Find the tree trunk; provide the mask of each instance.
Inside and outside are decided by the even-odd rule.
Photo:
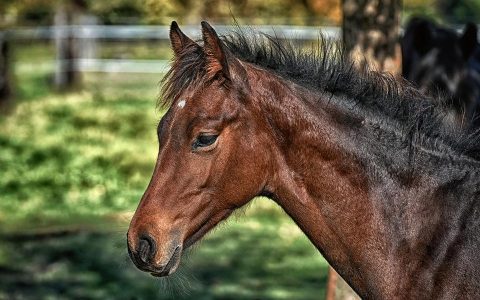
[[[364,67],[367,65],[375,70],[389,72],[395,75],[401,75],[401,49],[399,43],[400,19],[400,15],[402,4],[402,0],[342,0],[343,20],[343,41],[345,49],[355,62],[358,67]],[[344,280],[330,266],[329,271],[326,299],[328,300],[343,299],[341,300],[359,299],[358,295],[354,292]]]
[[[399,43],[400,15],[402,5],[401,0],[343,0],[342,4],[343,12],[343,40],[345,48],[350,54],[356,63],[361,67],[367,64],[377,70],[400,74],[401,68],[401,51]]]
[[[10,101],[12,97],[12,82],[10,71],[10,47],[7,34],[4,30],[3,32],[0,32],[0,110],[4,110],[10,105]]]
[[[67,2],[58,5],[54,19],[55,27],[56,64],[54,82],[56,89],[61,91],[70,90],[80,85],[80,76],[76,64],[77,52],[76,41],[74,38],[71,26],[73,23],[73,19],[75,15],[75,7]]]

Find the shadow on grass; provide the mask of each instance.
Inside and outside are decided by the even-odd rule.
[[[171,278],[157,279],[135,269],[126,253],[125,230],[114,232],[99,232],[82,230],[37,234],[14,234],[2,235],[0,243],[0,299],[180,299],[323,299],[327,268],[325,261],[303,236],[295,234],[285,239],[285,232],[275,224],[257,227],[254,223],[234,222],[218,230],[203,242],[184,256],[181,268]]]

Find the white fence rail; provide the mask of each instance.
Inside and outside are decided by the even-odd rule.
[[[169,36],[169,26],[131,26],[103,25],[71,25],[69,26],[50,26],[30,28],[24,28],[20,27],[9,31],[9,34],[12,39],[25,40],[38,39],[51,39],[57,35],[79,39],[115,39],[134,40],[145,39],[168,40]],[[241,26],[240,28],[248,33],[250,28],[257,32],[262,32],[282,38],[294,40],[316,40],[320,35],[320,31],[326,38],[338,38],[340,33],[340,27],[289,26],[283,25],[265,25],[261,26],[254,25],[250,26]],[[199,38],[201,34],[200,26],[187,25],[181,27],[186,34],[194,38]],[[216,25],[215,28],[219,34],[224,34],[236,30],[237,26],[221,25]]]
[[[98,59],[91,54],[92,50],[96,48],[94,44],[98,41],[110,41],[119,40],[127,42],[146,40],[169,41],[169,26],[117,26],[95,25],[70,25],[68,26],[42,26],[33,28],[21,27],[10,30],[6,33],[11,41],[18,42],[36,40],[75,39],[79,40],[79,55],[73,64],[76,71],[85,72],[150,73],[164,73],[170,61],[164,60],[143,60],[121,59]],[[252,32],[269,34],[281,39],[300,41],[316,40],[321,36],[331,39],[338,39],[340,32],[340,27],[284,26],[263,25],[265,26],[241,26],[240,29],[247,33]],[[195,39],[201,36],[200,26],[186,25],[181,28],[187,35]],[[235,26],[223,25],[216,25],[215,29],[222,35],[239,29]],[[56,59],[53,63],[57,65],[64,65],[70,61]],[[81,50],[85,48],[91,49],[88,51]],[[91,53],[86,56],[85,52]]]
[[[83,72],[93,72],[116,73],[163,73],[167,71],[169,66],[170,61],[166,60],[152,60],[112,59],[77,59],[75,62],[75,67],[78,71]]]

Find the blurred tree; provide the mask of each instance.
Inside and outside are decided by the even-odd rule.
[[[256,24],[288,24],[309,25],[340,24],[342,18],[340,0],[240,0],[236,1],[228,0],[207,0],[203,1],[187,0],[111,0],[107,1],[85,0],[90,12],[100,17],[103,24],[136,24],[140,23],[161,24],[168,24],[174,19],[184,23],[197,23],[202,19],[209,19],[218,22],[230,23],[233,16],[245,23]],[[442,18],[449,22],[458,23],[480,20],[480,0],[404,0],[404,14],[407,18],[412,15],[426,15],[437,19]],[[0,0],[0,25],[6,19],[28,25],[46,25],[53,23],[55,3],[64,1],[60,0]]]
[[[439,15],[437,5],[438,0],[403,0],[403,14],[402,18],[405,20],[409,20],[411,16],[416,16],[420,15],[423,16],[427,16],[430,18],[435,19],[439,22]]]
[[[62,91],[74,89],[80,86],[81,77],[76,64],[77,64],[78,52],[80,48],[78,44],[80,42],[74,38],[72,29],[70,25],[79,25],[79,19],[87,8],[87,2],[84,0],[69,0],[67,1],[60,1],[57,5],[54,20],[55,26],[58,26],[55,32],[56,60],[56,68],[54,80],[55,88]]]
[[[342,16],[341,11],[341,6],[339,0],[306,0],[309,6],[316,14],[325,16],[335,24],[340,24]]]
[[[390,72],[394,74],[400,74],[400,62],[401,58],[400,47],[398,42],[400,26],[400,14],[402,6],[401,0],[343,0],[342,4],[343,10],[343,41],[345,48],[359,65],[369,64],[378,70]]]
[[[11,44],[9,41],[7,31],[8,27],[13,24],[14,20],[13,14],[11,10],[11,6],[14,1],[12,0],[4,0],[0,2],[0,111],[5,110],[11,103],[13,91],[12,77],[10,73],[12,68],[11,65],[12,62],[11,57],[12,57]]]
[[[89,11],[100,18],[103,24],[134,24],[143,23],[146,21],[147,11],[147,6],[146,4],[147,0],[111,0],[107,1],[87,0]]]
[[[14,0],[2,0],[4,1],[0,1],[0,29],[4,27],[8,24],[12,23],[13,19],[12,14],[11,7]]]
[[[11,61],[10,44],[7,35],[5,31],[0,31],[0,111],[5,110],[10,104],[12,97],[12,79],[10,73],[11,69],[10,65]]]
[[[0,24],[3,18],[4,23],[12,24],[33,25],[47,25],[52,23],[54,8],[57,0],[0,0]]]
[[[146,0],[148,22],[153,23],[168,24],[174,19],[182,23],[194,24],[199,22],[202,19],[207,19],[214,20],[218,22],[230,23],[233,16],[237,19],[250,24],[292,24],[307,25],[338,24],[340,20],[340,9],[339,0],[304,0],[300,1],[292,0],[241,0],[237,1],[219,0],[207,0],[202,2],[191,0],[179,0],[175,1],[167,0]]]
[[[57,5],[58,4],[62,5],[73,2],[70,0],[0,0],[0,25],[3,19],[8,19],[10,23],[26,25],[49,25],[53,23]],[[106,1],[86,0],[74,1],[75,2],[89,12],[99,16],[104,24],[119,24],[142,23],[145,19],[146,15],[146,0],[112,0]]]
[[[448,22],[456,24],[470,22],[477,22],[480,18],[480,0],[439,0],[437,3],[437,7],[440,14],[443,19]]]

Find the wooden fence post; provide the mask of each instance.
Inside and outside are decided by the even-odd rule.
[[[342,278],[330,265],[329,267],[328,274],[328,278],[326,292],[326,300],[359,300],[360,298],[346,282]]]
[[[5,109],[10,103],[12,96],[12,80],[10,72],[11,67],[10,65],[11,61],[10,57],[11,51],[7,33],[6,31],[0,31],[0,109]]]
[[[55,89],[63,91],[71,89],[79,85],[80,76],[77,71],[76,62],[77,53],[76,52],[75,41],[71,28],[73,17],[73,6],[66,3],[62,3],[57,6],[57,8],[54,19],[55,29],[54,36],[56,51],[56,66],[54,80]]]
[[[96,36],[95,38],[95,33],[90,26],[98,25],[98,19],[96,16],[86,13],[84,14],[80,14],[76,19],[76,23],[81,26],[81,41],[78,45],[78,58],[82,61],[76,66],[81,68],[92,66],[93,60],[97,59],[97,54],[98,50]]]

